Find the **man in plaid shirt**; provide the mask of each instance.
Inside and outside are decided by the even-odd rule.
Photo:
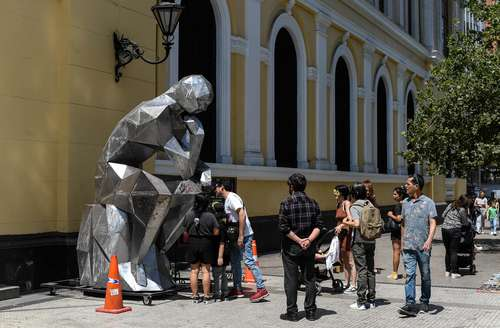
[[[316,201],[308,197],[304,192],[307,182],[305,176],[299,173],[296,173],[289,177],[288,182],[290,196],[281,202],[279,214],[279,227],[280,231],[283,235],[282,242],[282,256],[284,271],[284,285],[287,301],[287,312],[280,315],[281,320],[298,321],[297,293],[299,276],[298,268],[300,267],[306,287],[306,295],[304,305],[307,320],[316,320],[316,306],[315,302],[316,294],[316,289],[314,275],[314,261],[315,251],[314,242],[319,235],[322,224],[320,217],[320,210]]]

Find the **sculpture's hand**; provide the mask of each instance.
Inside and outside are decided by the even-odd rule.
[[[165,143],[164,149],[167,154],[173,160],[178,171],[183,179],[188,179],[194,175],[203,142],[204,132],[201,122],[195,117],[191,116],[184,117],[185,133],[183,137],[180,141],[175,137],[173,137]]]

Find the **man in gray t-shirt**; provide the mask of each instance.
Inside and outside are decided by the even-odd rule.
[[[429,309],[429,302],[431,294],[431,283],[430,262],[432,242],[436,227],[436,221],[437,213],[435,203],[429,198],[421,193],[424,185],[424,178],[420,175],[416,174],[408,178],[405,186],[410,197],[405,200],[402,205],[402,234],[403,256],[406,274],[405,290],[406,300],[406,304],[398,312],[404,315],[416,316],[419,311],[415,303],[416,289],[415,285],[417,264],[419,266],[421,274],[421,287],[420,308],[426,313]]]
[[[366,187],[360,183],[356,183],[351,188],[351,194],[354,199],[354,203],[350,206],[350,217],[345,218],[343,223],[353,228],[354,234],[352,247],[352,251],[357,273],[357,302],[352,304],[350,307],[355,310],[365,310],[375,307],[375,272],[374,263],[375,241],[370,241],[363,238],[359,231],[361,215],[364,207],[370,204],[367,198],[367,194]]]

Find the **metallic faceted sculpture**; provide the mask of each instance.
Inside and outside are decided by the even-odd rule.
[[[105,289],[111,255],[118,257],[122,289],[134,291],[160,291],[173,287],[167,257],[158,250],[167,251],[182,234],[185,215],[193,207],[195,195],[201,192],[201,186],[211,184],[211,175],[208,166],[198,160],[204,136],[203,125],[194,115],[206,110],[213,98],[212,85],[201,75],[192,75],[184,78],[163,94],[151,100],[143,102],[122,118],[112,132],[97,163],[95,203],[86,206],[80,228],[77,246],[77,253],[81,284]],[[172,160],[180,175],[179,180],[165,181],[143,170],[141,164],[159,151],[163,151]]]

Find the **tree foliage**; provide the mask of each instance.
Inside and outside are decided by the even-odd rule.
[[[471,10],[475,17],[486,23],[483,32],[454,33],[448,40],[448,56],[432,67],[430,78],[417,95],[418,109],[404,134],[408,142],[408,150],[402,155],[411,163],[427,163],[431,174],[455,175],[463,178],[477,168],[490,165],[498,167],[500,162],[500,53],[500,4],[486,5],[483,1],[470,0],[465,3]]]

